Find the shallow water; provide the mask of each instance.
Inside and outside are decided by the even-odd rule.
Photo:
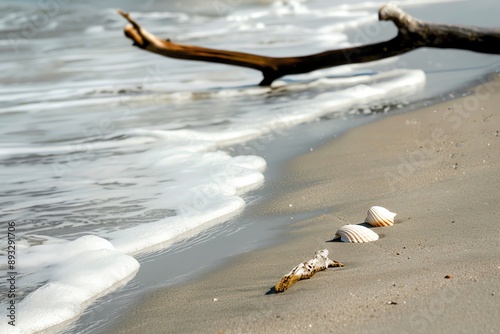
[[[239,230],[238,215],[252,199],[251,191],[264,185],[280,156],[284,158],[283,146],[269,144],[305,123],[336,123],[331,135],[368,120],[373,114],[405,111],[414,103],[452,91],[498,67],[498,57],[458,51],[419,50],[405,56],[374,63],[336,68],[281,79],[270,88],[257,87],[261,74],[251,70],[222,65],[166,59],[132,47],[121,31],[126,22],[113,11],[119,1],[96,1],[76,2],[56,0],[50,2],[24,1],[0,3],[0,25],[0,182],[2,191],[0,203],[2,221],[16,222],[18,330],[29,333],[77,318],[91,301],[133,278],[141,262],[160,260],[145,253],[170,249],[173,242],[193,235],[204,240],[214,234],[214,223],[223,224],[225,231]],[[278,56],[304,54],[389,38],[395,31],[389,23],[379,24],[375,12],[382,2],[300,1],[262,1],[168,2],[166,1],[129,2],[124,10],[130,10],[135,19],[157,35],[168,36],[178,42]],[[499,6],[493,1],[438,3],[417,6],[418,1],[403,1],[403,7],[416,16],[451,23],[463,23],[490,26],[497,24],[492,6]],[[299,145],[286,148],[288,156],[301,153]],[[444,18],[433,14],[444,8],[452,8]],[[172,268],[172,281],[185,274]],[[481,17],[466,15],[471,9],[485,14]],[[185,248],[182,243],[174,247],[180,255]],[[6,233],[2,233],[2,245],[6,245]],[[224,256],[217,253],[212,262]],[[8,296],[2,295],[4,308]],[[4,266],[1,276],[8,276]]]

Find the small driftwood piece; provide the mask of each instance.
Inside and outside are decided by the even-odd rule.
[[[308,279],[312,277],[316,272],[324,270],[329,267],[341,267],[345,266],[341,263],[328,258],[329,252],[326,248],[315,253],[315,257],[308,261],[300,264],[295,267],[291,272],[286,275],[274,286],[275,292],[283,292],[289,288],[293,284],[298,281],[302,279]]]
[[[491,29],[452,25],[438,24],[421,21],[412,17],[393,4],[386,4],[379,9],[379,21],[392,21],[398,29],[397,36],[388,41],[343,49],[327,51],[311,55],[294,57],[270,57],[238,52],[200,47],[175,43],[168,39],[162,39],[149,32],[132,19],[129,14],[117,9],[118,13],[130,23],[124,29],[125,35],[133,41],[133,45],[147,51],[159,54],[163,56],[180,59],[211,62],[251,68],[262,72],[263,76],[260,86],[270,86],[274,80],[286,75],[306,73],[325,68],[348,64],[369,62],[402,54],[423,47],[460,49],[483,53],[500,54],[500,29]]]

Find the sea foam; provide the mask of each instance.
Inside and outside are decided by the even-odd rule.
[[[15,327],[10,325],[5,321],[0,322],[0,333],[32,333],[44,330],[77,317],[82,313],[84,308],[94,299],[108,292],[132,278],[135,273],[139,268],[139,263],[132,257],[116,250],[110,242],[100,237],[88,235],[72,241],[64,241],[34,246],[18,252],[18,261],[16,270],[21,274],[14,283],[18,286],[29,287],[34,290],[16,305],[16,316]],[[4,301],[0,307],[5,310],[8,305]]]

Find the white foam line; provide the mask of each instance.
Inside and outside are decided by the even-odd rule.
[[[18,268],[24,270],[25,276],[18,278],[17,284],[27,285],[31,281],[49,281],[30,294],[15,306],[17,318],[13,327],[5,321],[0,322],[0,333],[33,333],[46,330],[52,327],[79,317],[87,305],[95,298],[133,277],[139,268],[139,263],[132,257],[116,250],[109,241],[99,237],[88,235],[70,242],[34,246],[18,253]],[[0,307],[5,310],[9,305],[4,302]]]
[[[131,254],[137,254],[181,236],[185,237],[189,235],[188,233],[212,222],[217,222],[222,220],[241,210],[245,205],[244,201],[239,197],[235,196],[229,197],[216,203],[208,203],[200,193],[199,203],[195,201],[181,210],[185,210],[186,215],[171,217],[153,223],[138,225],[129,229],[108,234],[106,237],[110,239],[118,250],[124,253]],[[196,212],[203,211],[203,214],[196,215]]]

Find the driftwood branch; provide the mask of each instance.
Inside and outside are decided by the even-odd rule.
[[[276,292],[283,292],[289,288],[293,284],[298,281],[302,279],[308,279],[312,277],[316,272],[324,270],[329,267],[341,267],[345,266],[341,263],[328,258],[329,253],[327,249],[326,249],[315,252],[315,257],[308,261],[300,264],[295,267],[291,272],[286,275],[276,284],[274,288]]]
[[[124,28],[125,35],[134,41],[133,45],[150,52],[173,58],[211,62],[250,68],[261,71],[264,77],[259,86],[268,86],[275,80],[286,75],[307,73],[315,70],[347,64],[368,62],[398,55],[423,47],[463,49],[483,53],[500,54],[500,29],[488,29],[473,27],[439,24],[421,21],[412,17],[393,4],[386,4],[379,9],[379,21],[392,21],[398,29],[398,35],[389,41],[343,49],[327,51],[312,55],[295,57],[270,57],[232,51],[212,49],[175,43],[168,39],[162,39],[150,33],[131,18],[129,14],[118,9],[118,13],[131,23]]]

